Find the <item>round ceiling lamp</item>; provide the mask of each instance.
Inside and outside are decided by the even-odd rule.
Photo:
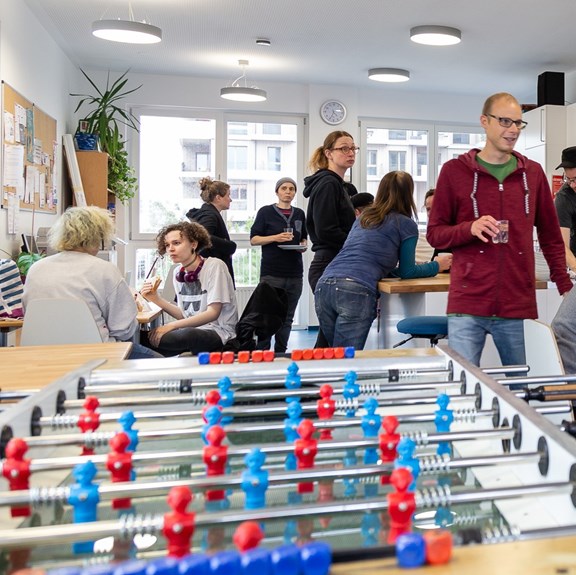
[[[220,89],[220,96],[224,99],[243,102],[261,102],[267,100],[267,94],[265,90],[260,89],[255,86],[247,86],[246,68],[249,64],[249,60],[239,60],[238,63],[242,70],[242,74],[238,78],[234,80],[230,86],[225,87]]]
[[[128,20],[119,20],[101,20],[97,21],[92,24],[92,34],[97,37],[103,39],[116,42],[138,44],[151,44],[160,42],[162,39],[162,29],[147,23]]]
[[[383,82],[395,83],[408,81],[410,78],[410,72],[406,70],[402,69],[392,68],[374,68],[369,70],[368,75],[369,79],[376,81]]]
[[[427,25],[410,28],[410,39],[417,43],[426,45],[441,46],[454,45],[461,42],[461,32],[459,29],[445,26]]]
[[[253,87],[231,86],[233,87],[225,87],[220,89],[220,96],[225,99],[229,100],[245,102],[259,102],[267,100],[267,91]]]

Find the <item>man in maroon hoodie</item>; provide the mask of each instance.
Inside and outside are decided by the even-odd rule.
[[[562,295],[573,287],[567,272],[563,242],[548,182],[540,165],[513,150],[521,130],[525,127],[520,105],[512,95],[505,93],[491,95],[485,102],[480,119],[487,141],[483,150],[474,149],[444,164],[439,176],[427,230],[427,239],[436,249],[452,248],[453,258],[447,310],[448,318],[449,346],[475,365],[479,365],[487,333],[492,335],[503,365],[526,364],[522,320],[537,317],[533,231],[536,226],[540,245],[550,269],[552,280]]]

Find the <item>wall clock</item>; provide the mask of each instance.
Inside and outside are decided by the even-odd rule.
[[[331,125],[336,125],[341,123],[345,120],[347,113],[346,108],[343,103],[337,100],[328,100],[321,105],[320,112],[322,120]]]

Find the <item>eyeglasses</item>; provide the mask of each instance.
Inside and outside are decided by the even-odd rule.
[[[563,182],[569,184],[569,185],[573,185],[576,184],[576,177],[572,178],[568,178],[564,173],[563,180]]]
[[[510,128],[514,124],[518,129],[523,130],[527,126],[527,122],[522,120],[513,120],[509,118],[503,117],[499,117],[492,114],[486,114],[486,116],[492,117],[498,121],[499,125],[506,128]]]
[[[359,147],[342,146],[337,148],[332,148],[332,150],[335,150],[340,151],[344,154],[348,154],[352,151],[355,155],[360,149]]]

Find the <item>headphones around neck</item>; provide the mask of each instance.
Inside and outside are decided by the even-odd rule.
[[[192,283],[197,281],[200,273],[204,264],[204,258],[200,257],[200,262],[196,269],[190,271],[186,271],[182,266],[178,271],[175,277],[178,282],[183,283]]]

